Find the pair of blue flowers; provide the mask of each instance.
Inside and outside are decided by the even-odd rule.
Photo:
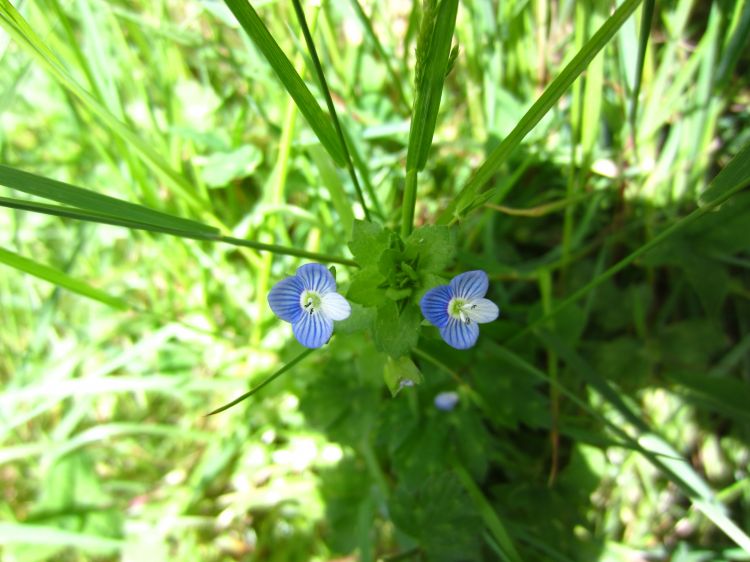
[[[299,267],[295,275],[282,280],[271,289],[268,298],[270,307],[279,318],[292,324],[293,334],[302,345],[309,348],[319,348],[329,340],[332,334],[334,322],[346,319],[351,313],[351,306],[345,298],[336,292],[336,282],[330,271],[321,264],[311,263]],[[457,349],[468,349],[476,343],[479,333],[478,324],[490,322],[498,317],[500,311],[494,303],[484,297],[488,289],[489,281],[485,271],[477,270],[463,273],[453,278],[448,285],[439,286],[428,291],[420,301],[421,310],[426,319],[439,329],[441,336],[448,344]]]

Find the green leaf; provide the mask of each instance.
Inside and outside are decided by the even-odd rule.
[[[70,276],[63,272],[24,257],[4,249],[0,248],[0,263],[4,264],[49,282],[78,294],[97,301],[119,310],[128,310],[132,307],[124,300],[110,295]]]
[[[251,145],[244,145],[234,150],[226,152],[214,152],[203,159],[201,166],[202,170],[201,174],[206,184],[210,187],[224,187],[232,181],[251,175],[262,161],[262,154],[259,149]]]
[[[321,109],[314,97],[268,30],[256,12],[247,0],[225,0],[225,2],[247,34],[262,53],[289,93],[324,147],[339,166],[345,166],[346,158],[339,140],[329,118]]]
[[[392,301],[388,301],[377,309],[377,315],[374,328],[374,337],[376,348],[395,358],[405,355],[411,351],[416,345],[418,340],[421,320],[421,315],[418,307],[411,303],[407,304],[399,314],[398,304]]]
[[[482,543],[481,536],[482,529],[481,520],[468,495],[454,475],[450,473],[443,473],[423,481],[416,489],[401,484],[397,489],[390,504],[390,510],[393,520],[398,527],[418,540],[425,552],[427,560],[441,562],[481,559],[479,547]]]
[[[406,259],[412,259],[419,258],[418,267],[420,272],[442,273],[452,262],[456,253],[456,235],[454,230],[446,226],[426,226],[413,231],[405,242],[405,248],[404,255]]]
[[[712,203],[724,195],[738,186],[747,186],[750,182],[750,143],[747,143],[740,151],[713,179],[706,190],[701,194],[700,199],[702,203],[707,204]]]
[[[424,379],[422,373],[409,356],[405,356],[395,359],[389,356],[385,364],[384,371],[384,380],[394,398],[404,387],[409,387],[421,384]]]
[[[375,266],[370,266],[358,271],[353,277],[351,284],[347,292],[346,297],[351,301],[367,307],[376,307],[383,303],[385,299],[385,289],[380,286],[385,282],[385,278],[378,270]]]
[[[553,80],[541,96],[524,115],[511,132],[490,154],[485,161],[472,175],[468,181],[438,219],[439,224],[446,224],[464,215],[475,207],[474,201],[483,186],[489,182],[492,177],[521,143],[523,139],[541,120],[549,112],[601,49],[605,47],[609,41],[637,7],[641,0],[625,0],[613,14],[565,67],[558,77]],[[496,193],[497,187],[487,193]]]
[[[352,238],[348,245],[357,263],[363,268],[372,265],[377,265],[383,252],[388,249],[390,245],[391,233],[376,223],[354,220],[352,230]]]

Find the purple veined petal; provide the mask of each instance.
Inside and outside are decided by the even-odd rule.
[[[320,264],[315,263],[311,263],[300,266],[296,272],[297,277],[301,279],[305,289],[317,292],[321,295],[336,290],[336,285],[334,277],[326,267]]]
[[[448,322],[444,327],[440,328],[441,337],[451,346],[457,349],[468,349],[475,345],[479,334],[479,328],[476,322],[465,323],[455,318],[450,318]]]
[[[494,321],[499,315],[499,309],[496,304],[489,300],[484,298],[469,300],[464,308],[465,314],[473,321],[479,323],[486,323]]]
[[[293,333],[296,339],[304,346],[310,348],[318,348],[324,345],[331,337],[333,330],[333,320],[317,311],[312,313],[303,313],[293,325]]]
[[[475,270],[460,274],[452,279],[450,283],[454,296],[467,300],[481,298],[487,293],[489,283],[487,275],[483,270]]]
[[[303,311],[300,301],[301,295],[304,290],[302,282],[298,277],[294,276],[283,279],[270,290],[268,297],[269,304],[273,312],[282,320],[293,323],[298,320]]]
[[[348,301],[341,295],[335,292],[331,292],[324,294],[321,298],[321,303],[320,310],[324,315],[332,320],[337,321],[343,320],[349,317],[351,313],[351,307]]]
[[[420,302],[420,307],[424,316],[430,323],[439,328],[443,327],[449,322],[448,307],[449,303],[453,295],[449,286],[443,285],[434,288],[428,291],[422,298]]]

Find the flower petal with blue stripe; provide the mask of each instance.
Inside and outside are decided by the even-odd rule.
[[[489,287],[489,282],[486,272],[479,270],[463,273],[453,278],[449,284],[436,287],[427,292],[420,302],[420,307],[426,319],[439,329],[441,336],[448,344],[457,349],[467,349],[475,345],[479,335],[478,324],[494,321],[499,315],[499,308],[491,301],[484,297]]]
[[[294,336],[304,346],[310,348],[318,348],[327,343],[333,332],[334,321],[345,320],[351,313],[351,306],[345,298],[336,292],[337,286],[334,278],[330,271],[322,265],[313,263],[304,265],[298,268],[294,276],[283,279],[272,288],[268,296],[269,305],[275,314],[283,320],[291,323]]]

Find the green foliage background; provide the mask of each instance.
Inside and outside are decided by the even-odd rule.
[[[488,0],[362,3],[325,1],[304,6],[305,26],[286,2],[132,0],[0,2],[0,362],[0,552],[3,560],[607,560],[750,560],[750,216],[749,3],[743,0],[707,2],[494,2]],[[215,416],[204,416],[298,359],[302,349],[266,306],[269,287],[309,260],[336,266],[339,288],[356,304],[331,341],[243,402]],[[476,348],[452,351],[422,319],[414,302],[426,289],[472,268],[485,270],[502,316],[483,328]],[[459,404],[449,413],[435,408],[434,397],[445,390],[459,393]]]

